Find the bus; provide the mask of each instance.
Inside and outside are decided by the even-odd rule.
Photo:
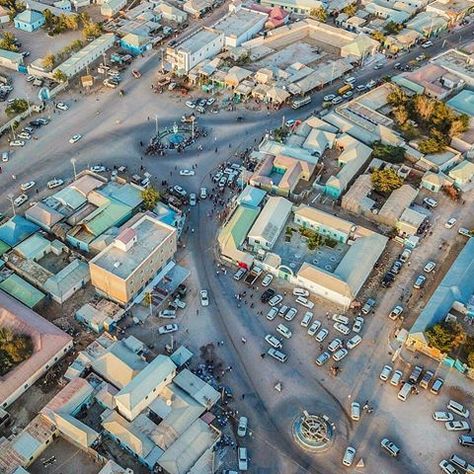
[[[310,103],[312,99],[311,100],[311,96],[303,96],[305,97],[297,98],[293,99],[291,105],[291,106],[293,109],[297,109]]]
[[[337,94],[342,95],[347,92],[352,90],[353,89],[353,85],[351,84],[345,84],[337,90]]]

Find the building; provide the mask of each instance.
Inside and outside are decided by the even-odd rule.
[[[2,49],[0,49],[0,67],[3,67],[17,71],[23,66],[24,62],[22,54]]]
[[[65,74],[69,79],[82,71],[88,66],[101,57],[114,45],[115,39],[115,35],[112,33],[106,33],[88,44],[78,52],[73,54],[70,58],[65,61],[53,70],[53,74],[58,70]]]
[[[472,298],[474,293],[474,239],[470,238],[450,268],[409,331],[406,346],[410,349],[421,352],[438,360],[444,359],[445,355],[438,350],[429,346],[425,333],[432,326],[445,320],[449,314],[454,313],[460,318],[470,314],[472,318],[473,304]]]
[[[35,224],[29,221],[22,216],[16,215],[0,226],[0,242],[4,243],[8,247],[14,247],[38,231],[39,227]]]
[[[425,221],[428,216],[414,209],[410,208],[406,208],[403,212],[398,221],[396,225],[397,230],[398,234],[404,237],[408,236],[417,235],[418,230]]]
[[[420,41],[423,36],[415,30],[404,29],[395,35],[390,35],[385,38],[384,45],[392,53],[397,53],[401,51],[407,51],[414,46]]]
[[[318,0],[262,0],[260,3],[265,6],[270,7],[279,7],[286,11],[292,13],[309,15],[312,9],[323,8],[325,4]]]
[[[412,205],[418,194],[418,190],[407,184],[403,184],[401,187],[393,191],[380,209],[376,217],[377,221],[387,226],[396,227],[397,223],[404,211]]]
[[[292,207],[292,203],[283,197],[270,197],[247,235],[249,245],[256,249],[271,250],[284,227],[291,212]]]
[[[161,279],[166,273],[177,249],[177,237],[176,229],[147,214],[145,214],[131,226],[123,230],[116,239],[94,258],[90,262],[91,282],[98,292],[122,305],[126,305],[139,295],[149,284],[157,279]]]
[[[249,40],[263,29],[268,17],[266,13],[244,8],[239,5],[231,4],[229,7],[229,13],[213,25],[214,29],[223,33],[225,36],[224,47],[238,47],[244,42]]]
[[[154,9],[154,11],[160,14],[162,19],[180,24],[184,23],[187,19],[187,13],[176,7],[172,5],[165,2],[160,2]]]
[[[152,48],[152,44],[151,39],[148,35],[143,35],[134,33],[130,33],[122,37],[120,41],[120,46],[125,50],[133,55],[139,55]]]
[[[15,28],[19,29],[26,32],[32,32],[37,30],[43,26],[45,22],[44,16],[40,13],[36,11],[30,10],[25,10],[14,17],[14,24]]]
[[[180,75],[185,75],[198,64],[206,59],[213,57],[221,51],[224,46],[225,40],[225,36],[222,32],[207,28],[203,28],[172,47],[168,47],[166,53],[168,61],[176,73]]]
[[[468,15],[474,12],[474,0],[436,0],[427,4],[426,11],[429,12],[433,12],[441,17],[446,18],[450,27],[456,26]]]
[[[463,90],[447,101],[447,105],[461,114],[465,114],[471,117],[474,117],[474,92],[470,90]]]
[[[12,20],[10,20],[9,12],[5,7],[1,6],[0,7],[0,24],[3,24],[8,23]]]
[[[128,1],[124,0],[107,0],[101,4],[100,13],[107,18],[111,18],[112,17],[125,7]]]
[[[211,10],[213,4],[211,0],[187,0],[183,5],[183,10],[193,16],[197,18],[201,17],[205,13]]]
[[[437,173],[430,171],[428,171],[423,175],[421,183],[422,187],[430,191],[434,192],[438,192],[441,190],[442,186],[448,183],[447,176],[442,173]]]
[[[75,312],[75,318],[79,321],[84,324],[95,332],[99,334],[104,331],[113,332],[116,328],[116,324],[125,316],[125,310],[115,303],[106,299],[102,299],[96,302],[87,303]]]
[[[0,327],[13,330],[13,332],[27,334],[33,341],[33,354],[26,360],[3,376],[0,386],[0,407],[7,408],[41,377],[73,347],[73,339],[56,326],[0,290]]]
[[[459,189],[464,190],[470,186],[473,181],[474,175],[474,163],[467,160],[463,160],[457,165],[448,172],[448,176],[454,181],[454,185]]]
[[[430,62],[438,66],[442,67],[449,72],[460,78],[466,84],[472,87],[474,86],[473,63],[474,65],[474,53],[469,54],[455,49],[450,49],[432,58]]]
[[[163,388],[170,383],[176,374],[176,366],[168,356],[159,355],[151,362],[131,381],[117,393],[114,397],[118,412],[128,420],[132,421],[155,399]]]

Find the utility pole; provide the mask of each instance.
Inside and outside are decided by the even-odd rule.
[[[13,216],[16,216],[16,212],[14,204],[13,199],[14,196],[12,194],[8,194],[8,196],[7,196],[10,201],[12,208]]]
[[[155,114],[155,134],[157,138],[158,136],[158,116],[159,115]]]
[[[70,161],[73,167],[74,179],[75,181],[76,179],[76,166],[75,168],[76,159],[72,157]]]
[[[192,120],[191,123],[191,129],[192,137],[194,140],[195,133],[195,129],[194,124],[195,120]]]

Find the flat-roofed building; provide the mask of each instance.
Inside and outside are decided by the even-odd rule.
[[[129,228],[125,228],[116,239],[94,258],[90,262],[91,282],[98,292],[119,303],[125,305],[138,295],[171,262],[177,249],[177,236],[176,229],[147,214],[145,214]]]

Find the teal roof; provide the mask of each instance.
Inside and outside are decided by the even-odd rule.
[[[32,308],[38,304],[45,296],[45,294],[38,290],[33,286],[15,274],[13,274],[0,283],[0,288],[10,295],[30,308]]]
[[[15,252],[16,251],[26,259],[34,259],[37,255],[41,254],[50,246],[50,242],[46,239],[41,235],[41,234],[37,233],[32,235],[21,243],[15,247]]]
[[[260,207],[255,208],[247,207],[241,204],[234,213],[232,217],[225,227],[220,232],[219,239],[221,246],[226,247],[230,239],[232,246],[236,248],[240,247],[246,238],[249,231],[260,212]]]
[[[2,241],[11,247],[14,247],[31,235],[39,230],[39,226],[29,221],[22,216],[16,215],[0,226],[0,240]]]
[[[68,186],[55,193],[52,197],[59,201],[64,205],[66,205],[71,208],[75,210],[82,206],[87,200],[85,196],[78,191]]]
[[[35,11],[29,10],[25,10],[19,14],[15,17],[15,21],[18,21],[23,23],[34,24],[39,21],[44,20],[44,16],[40,13]]]
[[[262,202],[264,198],[267,193],[263,190],[253,186],[247,185],[241,193],[237,198],[238,204],[243,204],[249,207],[255,208],[259,206]]]
[[[101,206],[88,216],[85,223],[89,232],[95,236],[99,236],[108,229],[113,226],[119,225],[132,211],[132,207],[111,199],[109,203]]]
[[[4,242],[0,240],[0,255],[2,255],[9,250],[10,250],[11,247]]]
[[[141,194],[142,190],[136,186],[128,183],[124,184],[120,184],[111,181],[98,191],[103,195],[104,195],[110,198],[113,198],[122,203],[134,208],[138,207],[143,201]]]
[[[463,90],[447,102],[447,105],[459,112],[466,114],[470,116],[474,116],[474,92],[469,90]]]

